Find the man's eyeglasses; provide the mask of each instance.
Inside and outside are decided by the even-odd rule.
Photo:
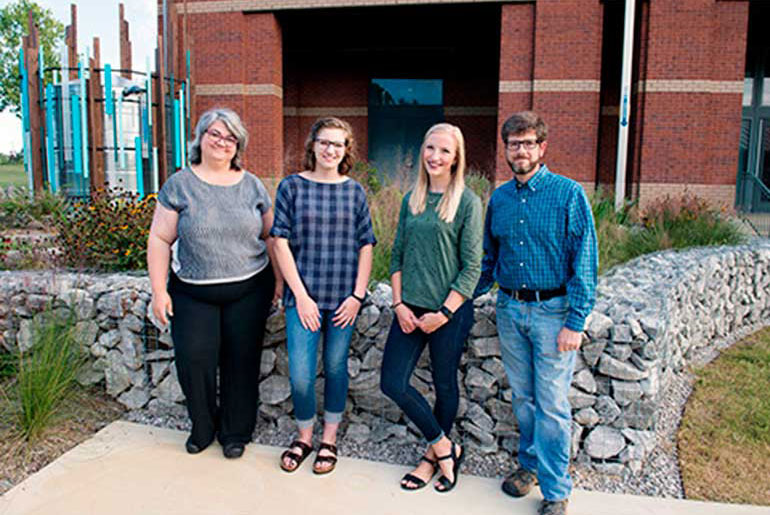
[[[534,150],[538,145],[540,141],[532,139],[528,139],[524,140],[508,140],[506,143],[506,149],[512,151],[516,151],[522,148],[528,151]]]
[[[315,142],[319,144],[323,149],[327,149],[331,146],[335,150],[343,150],[345,147],[345,142],[327,140],[325,139],[315,139]]]
[[[227,146],[236,146],[238,143],[238,139],[233,136],[226,136],[222,134],[215,130],[207,130],[206,133],[211,137],[214,142],[219,144],[223,144]]]

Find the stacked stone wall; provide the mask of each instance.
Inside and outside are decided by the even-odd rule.
[[[607,471],[637,470],[656,443],[656,416],[668,383],[686,366],[692,356],[742,328],[766,324],[770,318],[770,242],[762,241],[743,246],[693,249],[681,252],[665,252],[644,256],[608,272],[599,279],[597,305],[589,317],[569,396],[573,409],[573,459]],[[183,398],[173,362],[173,345],[168,331],[157,331],[149,313],[150,287],[147,277],[121,274],[100,275],[42,272],[3,272],[0,276],[0,343],[6,352],[29,349],[35,321],[45,309],[74,309],[81,338],[92,359],[80,379],[83,384],[104,384],[106,391],[129,409],[142,409],[184,416]],[[461,398],[457,427],[468,444],[485,454],[515,451],[519,437],[511,408],[511,394],[500,357],[493,293],[475,300],[475,319],[459,371]],[[357,441],[389,438],[418,439],[418,431],[379,390],[379,367],[392,318],[390,286],[379,283],[366,302],[357,320],[348,365],[350,380],[347,435]],[[261,367],[259,417],[283,430],[293,431],[283,315],[276,313],[269,318]],[[424,353],[412,380],[414,387],[433,400],[428,352]],[[323,376],[316,381],[319,398],[323,388]]]

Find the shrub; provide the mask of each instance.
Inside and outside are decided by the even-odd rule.
[[[371,163],[364,161],[357,161],[354,165],[349,174],[354,179],[362,185],[368,196],[377,195],[382,189],[384,185],[379,172]]]
[[[27,228],[35,224],[46,228],[51,226],[56,219],[60,218],[67,209],[67,201],[65,197],[45,190],[37,192],[32,197],[25,188],[13,188],[9,196],[0,201],[0,226],[5,229],[12,228]]]
[[[378,242],[374,249],[371,281],[389,281],[390,276],[389,272],[392,246],[397,231],[399,211],[404,194],[397,188],[391,185],[382,188],[377,194],[369,195],[369,202],[374,232]]]
[[[57,234],[55,242],[61,253],[59,257],[60,264],[67,267],[114,271],[144,269],[146,265],[146,245],[156,200],[156,195],[150,195],[140,200],[136,194],[118,190],[110,192],[98,190],[88,201],[75,203],[67,215],[59,218],[56,223]]]
[[[625,249],[626,242],[628,238],[629,227],[635,211],[635,203],[628,203],[619,211],[615,211],[614,200],[605,190],[598,188],[591,197],[590,201],[597,234],[599,261],[599,274],[615,265],[627,260]]]
[[[75,326],[76,318],[72,309],[55,310],[48,309],[36,317],[32,330],[32,346],[27,352],[19,352],[15,386],[16,418],[23,437],[28,440],[39,437],[76,389],[78,375],[87,357],[79,341]]]

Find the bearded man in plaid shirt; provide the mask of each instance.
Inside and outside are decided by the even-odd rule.
[[[520,428],[519,467],[503,482],[502,491],[515,497],[525,496],[538,481],[544,498],[538,512],[543,515],[565,515],[572,484],[568,469],[570,458],[571,412],[568,395],[585,321],[594,304],[598,263],[596,235],[590,205],[581,184],[551,172],[543,162],[547,146],[547,125],[537,114],[528,111],[514,114],[502,125],[501,132],[506,159],[515,177],[494,191],[489,203],[484,230],[484,254],[481,277],[476,294],[486,293],[496,280],[499,286],[496,309],[502,358],[512,390],[512,406]]]

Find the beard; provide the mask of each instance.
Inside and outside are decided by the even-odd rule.
[[[528,165],[522,166],[516,164],[516,159],[518,159],[518,155],[514,160],[507,160],[508,164],[512,171],[516,175],[526,175],[535,170],[539,167],[541,161],[540,159],[534,160],[530,160]]]

